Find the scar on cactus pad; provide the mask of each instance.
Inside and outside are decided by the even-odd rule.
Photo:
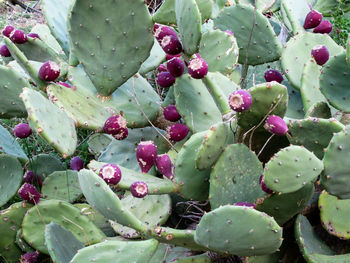
[[[145,197],[148,193],[148,186],[145,182],[141,181],[136,181],[138,182],[134,182],[130,187],[130,191],[133,196],[137,198],[141,198]]]
[[[53,61],[47,61],[40,67],[38,75],[41,80],[48,81],[52,81],[56,80],[59,77],[60,73],[60,67]]]
[[[252,97],[250,93],[246,90],[242,89],[234,92],[229,96],[229,105],[231,109],[237,112],[241,112],[245,111],[249,109],[252,103]]]
[[[107,119],[104,125],[104,129],[105,133],[112,135],[115,139],[120,140],[121,140],[125,139],[128,135],[127,122],[123,116],[119,115],[113,115]]]
[[[153,141],[143,141],[138,144],[136,151],[136,154],[137,160],[141,168],[142,173],[146,173],[151,169],[155,162],[157,157],[157,147],[154,143]]]

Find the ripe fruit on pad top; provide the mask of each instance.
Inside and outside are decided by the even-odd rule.
[[[32,171],[30,170],[28,171],[24,174],[23,178],[26,183],[32,184],[39,183],[37,184],[41,187],[42,186],[42,182],[40,178],[41,177],[37,175]]]
[[[304,22],[304,29],[309,29],[314,28],[320,24],[321,22],[323,17],[322,14],[315,10],[311,10],[307,15]]]
[[[158,72],[167,72],[168,71],[165,65],[164,64],[160,64],[158,67]]]
[[[51,61],[47,61],[40,67],[39,74],[38,73],[39,78],[45,81],[52,81],[56,80],[59,77],[60,73],[60,69],[56,62]]]
[[[287,125],[282,118],[276,115],[270,115],[266,120],[264,127],[265,129],[271,133],[281,136],[285,136],[288,131],[288,127]]]
[[[36,33],[30,33],[26,36],[33,38],[36,38],[41,39],[39,35]]]
[[[160,25],[156,23],[154,26],[154,37],[159,41],[157,42],[161,42],[164,37],[167,36],[172,36],[178,38],[178,37],[175,31],[171,28],[167,26]]]
[[[196,79],[200,79],[206,76],[208,72],[208,65],[206,61],[202,58],[199,56],[198,56],[195,58],[190,60],[188,66],[188,72],[190,75],[192,77]]]
[[[169,179],[171,179],[173,176],[173,165],[170,158],[167,154],[161,154],[163,155],[158,155],[156,159],[156,166],[160,174],[164,175],[165,176]]]
[[[4,57],[10,57],[11,55],[10,51],[9,50],[6,45],[2,45],[0,48],[0,55]]]
[[[67,88],[72,88],[72,87],[69,83],[63,82],[57,82],[57,84],[63,86]]]
[[[275,81],[279,83],[281,83],[283,81],[283,77],[281,73],[278,71],[274,69],[269,69],[269,70],[265,72],[264,77],[267,82]]]
[[[34,204],[38,204],[40,200],[41,195],[33,185],[28,183],[24,183],[18,191],[19,196],[24,200]]]
[[[180,58],[181,56],[181,54],[174,55],[166,54],[166,59],[167,61],[172,59],[173,58],[177,58],[175,57]]]
[[[147,173],[155,163],[157,156],[157,147],[154,143],[153,141],[141,141],[138,145],[136,150],[136,154],[137,160],[141,168],[142,173]]]
[[[37,260],[39,256],[39,252],[37,251],[33,252],[28,252],[22,255],[19,262],[22,263],[35,263]]]
[[[264,175],[262,174],[259,179],[259,183],[261,187],[261,189],[265,192],[269,194],[272,194],[273,192],[272,190],[267,187],[263,180]]]
[[[175,57],[167,62],[167,68],[169,72],[170,73],[175,77],[180,77],[184,72],[184,65],[183,61],[179,58]]]
[[[178,123],[176,123],[170,126],[166,129],[167,133],[167,137],[171,140],[177,142],[183,140],[187,135],[189,131],[189,128],[184,124]]]
[[[141,198],[145,197],[148,193],[148,186],[145,182],[141,181],[136,181],[138,182],[134,182],[130,187],[130,191],[133,196],[137,198]]]
[[[166,88],[171,86],[175,83],[176,79],[175,78],[171,73],[166,71],[167,72],[162,72],[158,73],[156,80],[157,84],[161,87]]]
[[[10,35],[10,39],[13,43],[18,44],[22,44],[27,42],[27,36],[24,31],[20,30],[15,30],[13,31],[12,31]]]
[[[116,185],[120,182],[122,174],[120,169],[117,165],[109,163],[110,164],[104,164],[106,165],[102,166],[99,172],[99,175],[106,183]]]
[[[123,116],[119,115],[113,115],[107,119],[104,125],[104,129],[105,133],[110,134],[116,139],[121,140],[125,139],[128,135],[127,122]]]
[[[177,110],[175,105],[169,105],[164,108],[164,113],[163,111],[164,117],[165,119],[172,122],[175,122],[181,119],[181,116]]]
[[[30,124],[24,123],[19,123],[21,124],[17,124],[14,128],[14,135],[19,138],[24,139],[22,138],[26,138],[32,134],[32,131],[29,125]]]
[[[333,28],[332,24],[327,20],[323,20],[316,28],[314,28],[313,32],[316,33],[320,33],[327,34],[331,32]]]
[[[322,66],[323,65],[328,61],[329,57],[329,52],[327,48],[323,45],[318,45],[314,47],[313,48],[311,52],[312,57],[314,58],[317,64]]]
[[[70,162],[70,166],[72,170],[79,171],[82,169],[83,169],[84,165],[83,160],[78,156],[76,156],[72,158]]]
[[[6,26],[2,32],[3,35],[7,37],[10,37],[11,31],[12,33],[15,29],[16,28],[10,25],[6,25]]]
[[[247,90],[241,89],[231,93],[231,95],[229,97],[229,105],[231,109],[237,112],[241,112],[245,111],[249,109],[252,103],[252,97],[250,93]]]
[[[160,43],[161,46],[165,53],[172,55],[176,55],[182,52],[183,48],[181,43],[179,39],[176,37],[172,35],[166,35],[168,36],[164,36]]]

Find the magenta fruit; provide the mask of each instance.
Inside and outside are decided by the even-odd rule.
[[[231,93],[231,95],[229,97],[229,105],[231,109],[237,112],[242,112],[247,110],[251,107],[252,101],[252,97],[250,93],[247,90],[241,89]]]
[[[20,30],[15,30],[13,31],[12,31],[10,35],[10,39],[13,43],[18,44],[22,44],[27,42],[27,36],[24,31]]]
[[[226,33],[233,36],[234,35],[232,31],[228,30],[225,30],[227,31],[223,31]]]
[[[160,64],[158,67],[158,72],[168,72],[168,71],[165,65],[164,64]]]
[[[33,252],[28,252],[22,255],[19,262],[22,263],[35,263],[37,260],[39,256],[39,252],[37,251]]]
[[[20,198],[31,203],[38,204],[40,200],[41,195],[33,185],[28,183],[24,183],[18,191]]]
[[[181,54],[174,55],[166,54],[166,59],[167,61],[172,59],[175,58],[180,58],[181,56]]]
[[[208,72],[208,66],[207,62],[198,55],[196,58],[190,60],[188,66],[188,72],[190,75],[192,77],[196,79],[200,79],[206,76]]]
[[[26,36],[33,38],[41,39],[39,35],[36,33],[30,33]]]
[[[281,73],[278,71],[274,69],[269,69],[269,70],[265,72],[264,77],[267,82],[275,81],[279,83],[281,83],[283,81],[283,77]]]
[[[323,65],[328,61],[329,57],[329,52],[327,48],[325,46],[321,45],[314,46],[311,52],[312,57],[314,58],[317,64],[322,66]]]
[[[57,84],[63,86],[67,88],[72,88],[72,87],[69,83],[63,82],[57,82]]]
[[[176,38],[178,38],[178,37],[175,31],[171,28],[167,26],[163,26],[156,23],[154,26],[154,37],[159,41],[157,42],[161,42],[165,36],[172,36]]]
[[[265,129],[271,133],[281,136],[285,136],[288,131],[288,127],[287,125],[282,118],[276,115],[270,115],[266,120],[264,127]]]
[[[256,208],[256,205],[252,203],[244,202],[238,202],[233,205],[238,206],[250,207],[254,209]]]
[[[167,137],[171,140],[176,142],[179,141],[183,140],[188,134],[189,133],[189,129],[185,124],[175,123],[167,128]]]
[[[320,33],[327,34],[331,32],[333,28],[332,24],[327,20],[323,20],[316,28],[314,28],[313,32],[316,33]]]
[[[117,165],[109,163],[102,166],[99,172],[99,175],[106,183],[116,185],[120,182],[122,176],[120,168]]]
[[[105,133],[110,134],[115,138],[119,140],[121,140],[125,139],[128,135],[127,122],[124,117],[123,117],[120,115],[113,115],[107,119],[104,125],[104,129]]]
[[[159,86],[165,88],[172,86],[175,82],[176,80],[174,76],[169,72],[159,72],[157,76],[156,81]]]
[[[170,158],[167,154],[161,154],[163,155],[158,155],[156,159],[156,166],[160,174],[164,175],[165,176],[169,179],[171,179],[173,176],[173,165]]]
[[[134,182],[130,187],[130,191],[133,196],[137,198],[141,198],[145,197],[148,193],[148,186],[145,182],[141,181],[136,181],[138,182]]]
[[[30,184],[34,184],[37,183],[40,187],[42,186],[42,182],[40,178],[40,176],[36,175],[34,172],[29,170],[29,171],[26,172],[23,177],[25,182]]]
[[[178,112],[175,105],[169,105],[164,108],[164,113],[163,111],[164,117],[165,119],[172,122],[175,122],[181,119],[181,115]]]
[[[176,55],[182,52],[183,48],[181,43],[180,40],[172,35],[168,35],[164,37],[163,38],[160,43],[160,44],[163,49],[165,53],[172,55]]]
[[[58,65],[54,62],[53,61],[50,61],[46,62],[41,66],[38,74],[39,78],[45,81],[53,81],[57,79],[59,77],[60,73],[60,69]]]
[[[4,57],[11,57],[11,54],[9,50],[6,45],[2,45],[0,48],[0,55]]]
[[[157,156],[157,147],[154,143],[153,141],[143,141],[138,144],[136,151],[136,154],[137,160],[141,168],[142,173],[147,173],[155,163]]]
[[[21,124],[17,124],[14,128],[14,135],[17,137],[22,139],[25,138],[29,137],[32,133],[32,131],[30,127],[27,123],[19,123]]]
[[[170,73],[175,77],[180,77],[184,72],[184,65],[183,61],[179,58],[177,58],[175,57],[167,62],[167,68],[169,72]]]
[[[304,29],[309,29],[314,28],[320,24],[321,22],[323,17],[322,14],[315,10],[311,10],[307,15],[304,22]]]
[[[15,29],[16,28],[10,25],[7,25],[2,32],[3,35],[9,38],[11,34]]]
[[[84,163],[82,159],[78,156],[76,156],[72,158],[70,162],[70,166],[72,170],[79,171],[84,168]]]
[[[265,192],[269,194],[271,194],[274,192],[269,188],[268,188],[264,182],[263,177],[264,179],[264,175],[262,174],[259,179],[259,183],[261,187],[261,189]]]

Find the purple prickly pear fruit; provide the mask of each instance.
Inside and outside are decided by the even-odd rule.
[[[163,111],[164,117],[165,119],[172,122],[175,122],[181,119],[181,115],[178,112],[175,105],[169,105],[164,108],[164,113]]]
[[[311,10],[307,15],[304,22],[304,29],[309,29],[314,28],[320,24],[321,22],[323,17],[322,14],[315,10]]]
[[[108,134],[110,134],[115,138],[119,140],[121,140],[125,139],[128,135],[127,122],[124,117],[123,117],[120,115],[113,115],[107,119],[104,125],[104,131]]]
[[[166,66],[164,64],[160,64],[158,68],[158,72],[167,72],[168,71]]]
[[[12,31],[10,35],[10,39],[13,43],[18,44],[22,44],[27,42],[27,36],[24,31],[20,30],[15,30],[13,31]]]
[[[252,97],[250,93],[247,90],[241,89],[231,93],[231,95],[229,97],[229,105],[231,109],[237,112],[241,112],[245,111],[249,109],[252,103]]]
[[[274,69],[269,69],[269,70],[265,72],[264,77],[267,82],[275,81],[279,83],[281,83],[283,81],[283,77],[281,73],[278,71]]]
[[[141,181],[136,181],[138,182],[134,182],[130,187],[130,191],[133,196],[137,198],[141,198],[145,197],[148,193],[148,186],[145,182]]]
[[[69,83],[63,82],[57,82],[57,84],[63,86],[67,88],[72,88],[72,87]]]
[[[2,45],[0,48],[0,55],[4,57],[11,57],[11,54],[9,50],[6,45]]]
[[[232,31],[228,30],[226,30],[225,33],[226,33],[233,36],[234,35]]]
[[[167,61],[172,59],[175,58],[180,58],[181,56],[181,54],[174,55],[166,54],[166,59]]]
[[[176,38],[178,38],[178,37],[175,31],[171,28],[167,26],[163,26],[156,23],[154,26],[154,37],[159,41],[157,42],[161,42],[164,37],[167,36],[172,36]]]
[[[329,57],[329,52],[327,48],[325,46],[321,45],[314,46],[311,52],[312,57],[314,58],[317,64],[322,66],[323,65],[328,61]]]
[[[34,173],[34,172],[29,170],[29,171],[26,172],[23,177],[25,182],[31,184],[33,184],[38,183],[38,184],[41,188],[42,184],[42,182],[39,176]]]
[[[179,58],[173,58],[167,62],[167,68],[169,72],[170,73],[175,77],[180,77],[184,72],[184,65],[183,61]]]
[[[266,120],[264,127],[265,129],[271,133],[281,136],[285,136],[288,131],[288,127],[287,125],[282,118],[276,115],[270,115]]]
[[[156,166],[160,174],[164,175],[165,176],[169,179],[171,179],[173,176],[173,165],[170,158],[167,154],[161,154],[163,155],[158,155],[156,159]]]
[[[176,55],[182,52],[183,48],[181,43],[179,39],[176,37],[172,35],[166,35],[168,36],[164,36],[160,43],[160,44],[163,49],[165,53],[172,55]]]
[[[167,137],[171,140],[177,142],[182,140],[188,135],[189,129],[185,124],[176,123],[170,126],[166,129],[167,133]]]
[[[28,252],[22,255],[19,262],[22,263],[35,263],[37,260],[39,256],[39,252],[37,251],[33,252]]]
[[[2,32],[3,35],[9,38],[11,34],[15,29],[16,28],[10,25],[6,25],[6,26]]]
[[[99,175],[106,183],[116,185],[120,182],[122,176],[120,168],[117,165],[109,163],[110,164],[104,164],[106,165],[102,166],[99,172]]]
[[[136,154],[137,160],[141,168],[142,173],[147,173],[155,163],[157,156],[157,147],[154,143],[153,141],[141,141],[138,145],[136,150]]]
[[[27,123],[19,123],[21,124],[17,124],[14,128],[14,135],[17,137],[22,139],[25,138],[29,137],[32,133],[32,131],[30,127]]]
[[[39,35],[36,33],[30,33],[26,36],[33,38],[36,38],[41,39]]]
[[[53,61],[50,61],[46,62],[41,66],[38,74],[39,78],[45,81],[53,81],[57,79],[59,77],[60,73],[60,69],[58,65],[54,62]]]
[[[256,209],[256,205],[252,203],[244,202],[238,202],[233,205],[238,206],[250,207],[254,209]]]
[[[40,200],[41,195],[33,185],[28,183],[24,183],[18,191],[19,196],[24,200],[29,202],[31,203],[38,204]]]
[[[176,80],[174,76],[169,72],[159,72],[157,76],[156,81],[159,86],[165,88],[172,86],[175,82]]]
[[[78,156],[76,156],[72,158],[70,162],[70,166],[72,170],[79,171],[84,168],[84,163],[82,159]]]
[[[196,58],[190,60],[188,66],[188,72],[190,75],[192,77],[196,79],[200,79],[206,76],[208,72],[208,66],[207,62],[198,55]]]
[[[314,28],[313,32],[316,33],[320,33],[327,34],[331,32],[333,28],[332,24],[327,20],[323,20],[316,28]]]
[[[259,183],[262,190],[267,193],[270,194],[274,193],[273,192],[270,188],[268,188],[264,182],[263,177],[265,176],[262,174],[259,179]]]

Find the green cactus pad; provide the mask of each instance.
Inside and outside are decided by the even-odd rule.
[[[288,105],[287,110],[285,114],[285,121],[286,119],[288,120],[303,119],[305,114],[304,112],[302,100],[300,91],[296,89],[292,86],[287,83],[286,82],[286,86],[288,90]]]
[[[28,158],[22,149],[18,142],[9,132],[9,131],[0,124],[0,154],[7,154],[13,156],[17,158],[22,162],[24,162],[28,160]]]
[[[274,218],[279,225],[283,225],[290,219],[297,214],[303,211],[312,197],[314,192],[314,187],[312,183],[309,183],[297,191],[291,193],[281,194],[275,194],[269,195],[257,201],[256,209],[260,211],[268,214]]]
[[[174,92],[176,103],[176,107],[180,114],[184,119],[186,123],[190,130],[194,133],[207,130],[214,124],[222,121],[221,114],[205,85],[201,80],[191,78],[187,73],[179,78],[177,78],[176,83],[174,87]]]
[[[66,202],[58,200],[48,200],[42,201],[27,212],[23,220],[22,225],[23,236],[26,241],[37,250],[45,254],[48,254],[48,250],[45,244],[45,225],[53,222],[61,225],[73,233],[76,238],[81,242],[85,244],[94,244],[100,242],[105,237],[104,233],[91,222],[88,217],[81,215],[79,210],[72,205]]]
[[[327,119],[332,118],[332,115],[330,107],[327,102],[321,101],[310,106],[310,107],[306,113],[305,116],[305,118],[311,117],[322,118]]]
[[[4,154],[0,154],[0,207],[7,203],[17,192],[21,184],[23,175],[22,165],[16,157],[10,155]]]
[[[288,95],[288,91],[286,87],[276,82],[269,82],[267,83],[263,83],[253,87],[248,90],[252,97],[252,104],[250,108],[246,111],[237,114],[238,119],[238,123],[243,129],[247,130],[259,124],[269,112],[269,115],[277,115],[283,117],[287,109]],[[259,129],[263,129],[263,122]],[[273,106],[275,108],[272,112]],[[276,106],[277,102],[279,104]]]
[[[342,12],[346,13],[346,12],[350,11],[350,7],[348,1],[327,0],[318,0],[315,5],[314,8],[323,14],[323,16],[330,16],[335,13],[333,12],[336,10],[342,9]]]
[[[265,195],[261,189],[259,183],[259,178],[263,171],[262,165],[254,152],[250,151],[244,144],[233,144],[226,147],[224,151],[220,156],[212,170],[210,176],[210,184],[209,199],[212,208],[217,208],[223,205],[229,204],[233,204],[237,202],[245,202],[254,203],[259,198]]]
[[[274,61],[279,59],[282,46],[275,34],[271,25],[266,17],[262,15],[259,11],[255,11],[253,6],[249,5],[242,5],[238,4],[224,9],[214,21],[215,26],[223,31],[228,30],[232,31],[237,39],[239,50],[239,57],[238,62],[241,64],[245,64],[247,60],[249,65],[257,65]]]
[[[7,64],[7,66],[15,71],[22,76],[21,77],[21,78],[25,78],[27,82],[28,81],[30,82],[32,81],[31,78],[27,73],[15,59]],[[28,61],[29,64],[33,67],[36,72],[38,72],[40,68],[43,64],[42,62],[32,61]],[[29,85],[24,87],[30,87],[34,88],[33,86]],[[21,90],[19,93],[23,90],[21,88]]]
[[[197,52],[198,48],[201,38],[201,14],[198,6],[195,0],[175,0],[175,11],[176,19],[181,40],[183,45],[184,51],[187,55],[192,55]]]
[[[328,62],[324,66],[321,74],[320,81],[320,87],[321,91],[326,98],[332,106],[339,110],[344,111],[349,113],[350,111],[349,101],[350,97],[350,93],[347,88],[346,88],[350,80],[350,68],[346,62],[346,53],[330,58]]]
[[[53,173],[46,177],[43,183],[41,191],[43,198],[48,199],[54,199],[66,201],[72,203],[77,200],[82,196],[82,191],[81,191],[78,179],[77,172],[70,170],[64,171],[57,171]]]
[[[287,138],[290,140],[291,144],[304,146],[305,148],[314,153],[317,157],[321,159],[324,154],[324,150],[328,145],[333,136],[333,134],[341,131],[345,127],[341,123],[334,119],[326,119],[310,118],[301,120],[297,120],[289,124],[289,131],[292,136]]]
[[[203,136],[208,132],[205,131],[203,132],[194,134],[183,146],[179,152],[176,159],[175,168],[175,180],[180,186],[180,193],[184,198],[202,201],[207,200],[209,191],[209,182],[210,171],[209,169],[200,171],[196,168],[196,159],[203,140]]]
[[[110,263],[108,262],[121,263],[152,263],[150,260],[157,249],[158,243],[155,239],[152,239],[144,241],[107,241],[91,246],[81,249],[73,258],[70,262],[72,263],[89,262]]]
[[[212,261],[210,257],[206,253],[204,254],[194,256],[179,258],[173,261],[170,262],[175,263],[211,263]]]
[[[41,93],[27,88],[25,88],[21,94],[22,99],[28,112],[31,128],[38,133],[59,152],[61,153],[63,157],[67,157],[73,154],[77,145],[77,135],[75,129],[74,122],[61,110],[44,97]],[[52,116],[56,116],[53,119]]]
[[[112,141],[114,141],[114,139],[111,135],[102,133],[96,133],[89,137],[89,138],[87,141],[87,143],[89,147],[89,152],[96,156],[97,157],[101,155],[107,148]]]
[[[324,172],[321,176],[321,183],[329,193],[343,199],[347,199],[350,198],[350,183],[349,179],[350,171],[350,165],[348,161],[349,154],[350,148],[350,144],[348,132],[347,128],[340,132],[334,135],[329,144],[325,152],[323,160],[324,166]]]
[[[52,36],[51,31],[49,27],[45,24],[37,24],[31,29],[31,33],[37,33],[40,37],[43,42],[48,46],[55,50],[57,54],[63,54],[64,52],[61,46],[57,41],[53,35]]]
[[[294,192],[304,187],[307,183],[315,181],[323,169],[323,163],[314,154],[303,147],[293,145],[282,149],[272,157],[270,161],[265,165],[264,172],[264,181],[271,190],[281,193],[289,193]]]
[[[28,170],[29,170],[33,171],[36,175],[40,176],[41,180],[43,181],[47,176],[56,171],[62,171],[66,170],[64,165],[60,160],[53,156],[48,154],[40,154],[33,157],[32,157],[30,162],[28,162]]]
[[[196,159],[196,169],[202,170],[209,169],[217,160],[221,154],[224,149],[225,144],[226,145],[229,134],[229,128],[227,124],[223,123],[218,123],[220,124],[213,125],[209,130],[204,136],[203,142],[198,151],[198,155]]]
[[[282,57],[281,59],[282,67],[287,77],[291,83],[295,88],[300,89],[301,85],[301,81],[305,63],[311,59],[311,51],[315,45],[322,45],[326,46],[331,56],[337,55],[343,52],[343,48],[339,46],[326,34],[303,33],[291,38],[290,39],[285,46],[282,51]]]
[[[350,216],[350,199],[339,200],[337,197],[330,194],[323,190],[319,197],[318,205],[320,212],[320,216],[322,225],[327,231],[330,234],[338,237],[338,238],[347,240],[350,239],[350,224],[349,220],[347,220]]]
[[[15,242],[18,247],[24,252],[34,252],[34,249],[23,239],[22,230],[23,229],[19,229],[16,234],[16,238]]]
[[[166,53],[165,53],[160,45],[156,39],[154,39],[154,44],[151,50],[150,55],[147,59],[141,66],[139,70],[139,73],[143,75],[155,69],[164,61],[166,57]]]
[[[19,95],[24,87],[31,87],[28,81],[15,71],[10,68],[0,65],[0,90],[1,94],[0,101],[0,118],[5,119],[9,119],[15,117],[26,117],[27,113],[23,103],[19,96]]]
[[[310,10],[309,5],[308,7],[307,1],[301,0],[282,0],[281,3],[281,11],[283,19],[283,20],[289,28],[291,31],[292,29],[294,36],[298,33],[304,33],[305,31],[303,27],[304,22],[307,15]]]
[[[229,74],[234,70],[237,65],[239,51],[235,37],[227,33],[220,30],[214,30],[214,31],[203,34],[200,44],[199,51],[200,56],[208,63],[208,70],[212,72],[218,71],[225,75]]]
[[[350,36],[348,36],[348,38],[346,46],[346,60],[349,66],[350,64]]]
[[[84,245],[78,240],[76,238],[71,232],[62,226],[53,222],[45,226],[45,243],[48,249],[51,259],[56,263],[69,263],[70,261],[78,251],[80,249],[84,248]]]
[[[232,254],[241,256],[262,255],[275,252],[280,246],[282,242],[282,228],[277,224],[273,218],[264,213],[258,211],[252,208],[226,205],[205,214],[198,225],[195,234],[195,241],[199,244],[206,247],[210,250],[228,254]]]
[[[262,12],[263,14],[266,11],[271,10],[273,7],[276,1],[277,0],[255,0],[240,0],[239,2],[242,4],[252,4],[250,5],[254,6],[256,1],[256,8]]]
[[[33,206],[25,202],[20,202],[11,205],[11,206],[4,210],[0,211],[0,232],[1,236],[0,243],[0,256],[4,258],[8,263],[18,263],[21,256],[22,252],[19,248],[15,243],[17,231],[21,228],[21,224],[24,216],[28,209],[29,209]]]
[[[69,36],[72,43],[71,49],[74,54],[81,63],[89,77],[94,84],[99,94],[105,96],[109,96],[120,86],[124,83],[138,71],[142,63],[148,58],[154,42],[152,35],[153,24],[152,19],[143,0],[137,0],[130,2],[116,2],[113,0],[107,0],[102,3],[97,4],[93,1],[76,0],[69,18],[68,26]]]

